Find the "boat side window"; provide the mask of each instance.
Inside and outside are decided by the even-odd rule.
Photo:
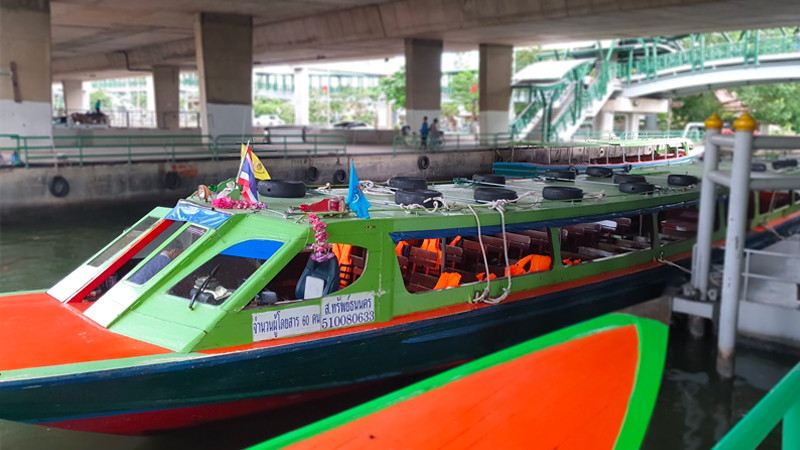
[[[346,244],[332,243],[332,252],[334,256],[319,262],[313,258],[314,252],[309,248],[303,249],[285,265],[245,308],[250,308],[304,301],[322,297],[354,285],[362,276],[366,268],[368,253],[367,248]]]
[[[91,260],[88,264],[94,267],[99,267],[129,245],[143,234],[147,230],[157,223],[159,218],[149,216],[124,232],[119,238]]]
[[[169,294],[189,300],[194,297],[197,302],[215,305],[219,305],[232,296],[241,285],[248,279],[284,244],[280,241],[266,240],[249,240],[232,245],[215,256],[170,288]]]
[[[137,269],[126,281],[138,285],[143,285],[171,263],[175,259],[199,239],[204,234],[206,230],[200,227],[194,226],[189,226],[174,238],[155,255]],[[166,233],[161,234],[166,236]]]
[[[508,252],[508,263],[506,263],[503,237],[502,233],[482,236],[480,241],[477,236],[453,236],[437,239],[411,239],[399,242],[396,247],[396,253],[400,270],[406,289],[412,293],[418,293],[444,289],[486,280],[487,269],[491,279],[505,276],[507,266],[512,276],[520,276],[532,273],[553,270],[553,253],[549,230],[545,228],[537,229],[522,229],[506,232],[506,241]]]
[[[699,213],[696,207],[693,206],[685,208],[675,208],[659,212],[658,215],[659,239],[661,246],[666,245],[671,243],[680,242],[696,237]]]
[[[653,243],[652,214],[643,214],[561,227],[559,234],[562,264],[568,266],[590,262],[594,260],[622,255],[642,250],[652,249]]]

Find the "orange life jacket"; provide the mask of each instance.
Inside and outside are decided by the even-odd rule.
[[[480,281],[484,281],[485,276],[486,276],[485,272],[481,272],[476,275],[476,278]],[[495,274],[491,273],[489,275],[489,279],[492,280],[496,279],[497,277]]]
[[[441,266],[442,256],[440,239],[425,239],[422,244],[421,249],[437,253],[437,257],[436,270]]]
[[[510,268],[512,268],[511,272],[512,276],[524,273],[530,273],[549,270],[552,260],[550,256],[544,255],[532,254],[521,259]],[[525,266],[530,263],[530,266],[526,271]],[[518,273],[515,273],[515,267]]]
[[[404,248],[409,246],[409,243],[405,241],[401,241],[396,245],[395,250],[397,256],[403,256],[403,252]]]
[[[569,258],[562,260],[562,263],[568,266],[581,263],[582,262],[581,259],[576,258],[573,260]]]
[[[340,266],[340,289],[346,287],[348,284],[348,280],[351,276],[347,274],[353,274],[353,269],[351,255],[353,246],[349,244],[342,244],[334,243],[332,246],[332,251],[336,256]]]
[[[434,289],[435,290],[443,289],[453,287],[458,287],[460,284],[461,274],[454,272],[443,272],[440,276]]]

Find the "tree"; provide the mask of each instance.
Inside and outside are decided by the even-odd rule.
[[[271,98],[259,98],[254,100],[253,105],[253,114],[255,118],[264,115],[277,115],[287,124],[294,124],[295,112],[293,103],[279,99]]]
[[[405,67],[401,67],[403,68],[389,76],[381,78],[378,88],[380,92],[384,94],[389,102],[393,103],[396,108],[405,108],[406,104],[406,80]]]
[[[475,123],[478,119],[478,103],[479,99],[478,84],[478,74],[474,71],[462,71],[455,75],[450,82],[450,98],[463,107],[471,113],[471,129],[473,132]]]
[[[441,112],[443,121],[446,121],[450,124],[451,128],[455,130],[457,126],[456,118],[459,114],[459,106],[455,103],[442,103],[441,106]]]
[[[672,109],[673,115],[672,128],[676,129],[684,127],[687,122],[702,122],[713,113],[720,113],[722,108],[722,104],[716,97],[712,91],[699,94],[676,98],[675,100],[683,103],[682,106]],[[720,114],[725,119],[730,119],[730,115]]]
[[[779,125],[786,130],[800,130],[800,104],[796,101],[800,96],[800,84],[793,83],[747,86],[735,90],[738,98],[754,117],[761,122]]]
[[[521,70],[537,61],[537,55],[541,52],[540,47],[527,47],[518,49],[514,53],[514,73],[516,74]]]
[[[93,110],[96,103],[99,99],[101,109],[110,110],[113,108],[112,101],[111,97],[103,90],[98,90],[90,93],[90,106]]]

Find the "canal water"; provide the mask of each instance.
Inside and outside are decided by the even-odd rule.
[[[715,347],[713,337],[695,339],[679,324],[671,329],[666,367],[655,410],[642,448],[646,450],[696,450],[709,449],[800,360],[800,355],[774,352],[763,348],[740,348],[737,359],[736,376],[731,382],[720,379],[714,371]],[[60,450],[89,449],[148,450],[182,448],[205,449],[240,449],[322,418],[399,388],[418,379],[404,379],[343,396],[329,398],[293,408],[219,422],[151,437],[126,437],[75,432],[9,422],[0,420],[0,450]],[[0,292],[47,288],[89,257],[151,208],[128,208],[87,213],[83,217],[55,221],[32,219],[24,226],[0,226]],[[760,449],[780,449],[780,432],[773,431]]]

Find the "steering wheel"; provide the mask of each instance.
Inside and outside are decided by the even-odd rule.
[[[199,289],[195,292],[190,301],[189,308],[192,311],[195,302],[198,295],[205,290],[210,281],[216,274],[221,264],[217,264],[210,273],[204,281]]]

